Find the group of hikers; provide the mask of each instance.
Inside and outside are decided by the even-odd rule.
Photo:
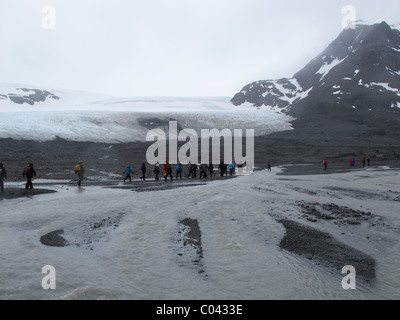
[[[25,167],[22,173],[22,177],[26,178],[26,182],[25,187],[26,190],[31,189],[33,189],[33,186],[32,179],[36,176],[36,172],[34,168],[32,163],[31,163],[26,167]],[[4,192],[4,180],[7,179],[7,172],[3,164],[4,163],[0,163],[0,186],[1,192]]]
[[[200,179],[214,176],[214,166],[211,162],[208,164],[198,164],[189,162],[187,166],[187,174],[184,174],[184,167],[179,161],[175,168],[175,179],[182,179],[183,175],[187,178],[196,178],[199,170],[199,177]],[[165,181],[169,179],[173,181],[173,169],[167,158],[161,169],[161,165],[157,162],[153,169],[154,178],[156,181],[160,180],[160,174],[162,173]],[[236,167],[241,167],[246,166],[246,163],[237,166],[233,160],[228,165],[222,160],[218,167],[219,173],[221,177],[235,174]],[[37,175],[32,163],[31,163],[22,171],[22,177],[26,178],[25,190],[33,189],[32,179]],[[75,167],[75,173],[77,184],[80,187],[84,177],[85,169],[81,160]],[[0,186],[1,192],[4,192],[4,180],[7,179],[7,172],[2,162],[0,164]],[[129,164],[122,174],[124,177],[123,181],[129,180],[131,183],[133,170]],[[147,171],[146,164],[143,162],[140,168],[141,174],[140,180],[145,181]],[[363,167],[370,166],[370,158],[363,157],[361,161]],[[326,157],[323,161],[324,172],[328,170],[328,161]],[[350,166],[355,167],[355,159],[354,157],[350,159]],[[267,170],[271,172],[271,163],[267,162]]]
[[[361,161],[363,167],[365,167],[366,163],[367,163],[368,168],[370,165],[370,158],[367,158],[363,157]],[[351,167],[355,167],[355,162],[356,162],[354,157],[349,160],[350,164]]]
[[[156,181],[160,180],[161,173],[165,181],[169,179],[172,181],[174,177],[177,179],[182,179],[183,175],[187,178],[196,178],[199,171],[199,179],[205,178],[209,175],[210,177],[214,176],[214,166],[211,162],[207,165],[208,164],[198,164],[189,162],[187,166],[187,174],[184,173],[184,166],[179,161],[175,167],[174,174],[172,166],[167,159],[163,165],[161,170],[161,166],[158,161],[153,168],[153,177]],[[232,160],[229,164],[225,164],[222,160],[218,167],[219,172],[221,177],[223,176],[232,175],[235,173],[236,164]],[[124,177],[123,181],[126,182],[126,180],[132,181],[132,177],[133,171],[131,165],[128,165],[122,174]],[[141,174],[140,180],[145,181],[146,179],[147,168],[145,163],[142,163],[140,168]]]
[[[196,178],[199,170],[199,178],[205,178],[209,175],[211,178],[214,174],[214,166],[211,162],[208,166],[204,164],[198,165],[189,161],[187,178],[191,177]],[[36,171],[31,162],[27,167],[25,167],[22,173],[22,177],[26,178],[25,190],[33,189],[33,179],[36,175]],[[226,164],[222,161],[218,167],[220,172],[221,177],[228,174],[233,175],[235,172],[235,164],[233,161],[228,164]],[[84,177],[85,169],[82,161],[79,161],[74,170],[77,184],[80,188]],[[167,159],[162,168],[163,176],[166,182],[170,178],[171,182],[173,179],[173,170],[171,165]],[[4,192],[4,180],[7,179],[7,172],[2,162],[0,164],[0,184],[1,192]],[[133,170],[129,164],[122,174],[124,177],[123,181],[129,180],[131,183]],[[175,168],[175,179],[182,178],[184,169],[182,164],[178,163]],[[160,180],[161,168],[159,162],[153,167],[153,172],[155,180]],[[146,181],[146,174],[147,170],[145,162],[144,164],[143,162],[140,168],[142,174],[140,178],[142,181]]]
[[[370,160],[369,156],[368,158],[363,157],[361,161],[363,167],[367,166],[366,165],[366,163],[369,168],[370,164]],[[328,165],[328,161],[326,157],[323,161],[324,172],[325,171],[327,171]],[[349,161],[350,163],[350,167],[355,167],[356,160],[353,156]]]
[[[31,163],[23,169],[22,176],[24,178],[26,178],[25,188],[26,190],[30,189],[34,189],[33,184],[33,178],[36,177],[36,171],[34,167],[33,163]],[[78,162],[80,163],[76,165],[75,170],[75,175],[78,177],[77,182],[78,186],[81,186],[81,183],[83,179],[84,172],[84,168],[82,162]],[[0,163],[0,186],[1,192],[4,192],[4,180],[7,179],[7,172],[3,164],[4,163]]]

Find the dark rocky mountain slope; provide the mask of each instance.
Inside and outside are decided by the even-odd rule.
[[[267,80],[257,81],[247,85],[233,97],[232,102],[236,105],[248,103],[257,108],[269,108],[305,119],[325,115],[346,120],[350,118],[364,119],[372,121],[385,121],[394,117],[399,117],[400,107],[400,30],[392,29],[386,22],[373,25],[358,25],[356,29],[346,29],[320,54],[294,75],[291,79]]]

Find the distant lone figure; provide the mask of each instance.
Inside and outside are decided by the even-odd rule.
[[[8,178],[7,177],[6,169],[4,167],[2,163],[0,163],[0,186],[1,192],[4,192],[4,179]]]
[[[27,181],[25,187],[26,190],[31,189],[33,189],[33,185],[32,181],[33,177],[37,176],[36,175],[36,172],[34,168],[32,163],[30,163],[29,166],[26,167],[23,172],[23,177],[26,177]]]
[[[268,161],[267,166],[268,171],[272,171],[271,167],[271,163],[269,162]]]
[[[327,171],[328,163],[328,161],[326,157],[323,162],[324,170],[325,171]]]
[[[367,165],[369,168],[370,164],[370,158],[367,158]]]
[[[75,167],[75,177],[77,174],[78,178],[77,185],[80,187],[84,177],[85,168],[84,170],[83,162],[81,160]]]

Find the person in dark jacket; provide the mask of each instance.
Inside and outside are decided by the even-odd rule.
[[[213,175],[214,167],[212,163],[213,162],[210,162],[208,168],[210,176],[211,178]]]
[[[197,171],[198,167],[196,163],[194,163],[193,166],[193,177],[196,178],[197,176]]]
[[[0,186],[1,192],[4,192],[4,179],[8,178],[7,177],[7,173],[6,170],[3,165],[3,163],[0,163]]]
[[[224,174],[225,172],[225,165],[223,161],[222,160],[219,166],[220,174],[221,178]]]
[[[36,175],[36,172],[34,168],[32,163],[30,163],[29,166],[26,167],[23,172],[23,177],[26,177],[27,181],[25,187],[26,190],[31,189],[33,189],[33,185],[32,181],[33,177],[37,176]]]
[[[140,177],[141,180],[145,181],[146,167],[145,163],[142,163],[141,169],[142,175],[141,179]]]

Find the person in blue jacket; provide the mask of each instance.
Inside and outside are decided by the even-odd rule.
[[[229,172],[231,176],[234,172],[235,167],[234,166],[233,162],[230,162],[228,166]]]
[[[123,173],[124,176],[125,174],[124,183],[128,178],[130,182],[132,181],[131,177],[131,173],[133,173],[133,170],[131,170],[131,166],[129,164]]]
[[[182,166],[180,162],[179,161],[176,167],[176,178],[177,180],[179,175],[180,179],[182,179]]]

